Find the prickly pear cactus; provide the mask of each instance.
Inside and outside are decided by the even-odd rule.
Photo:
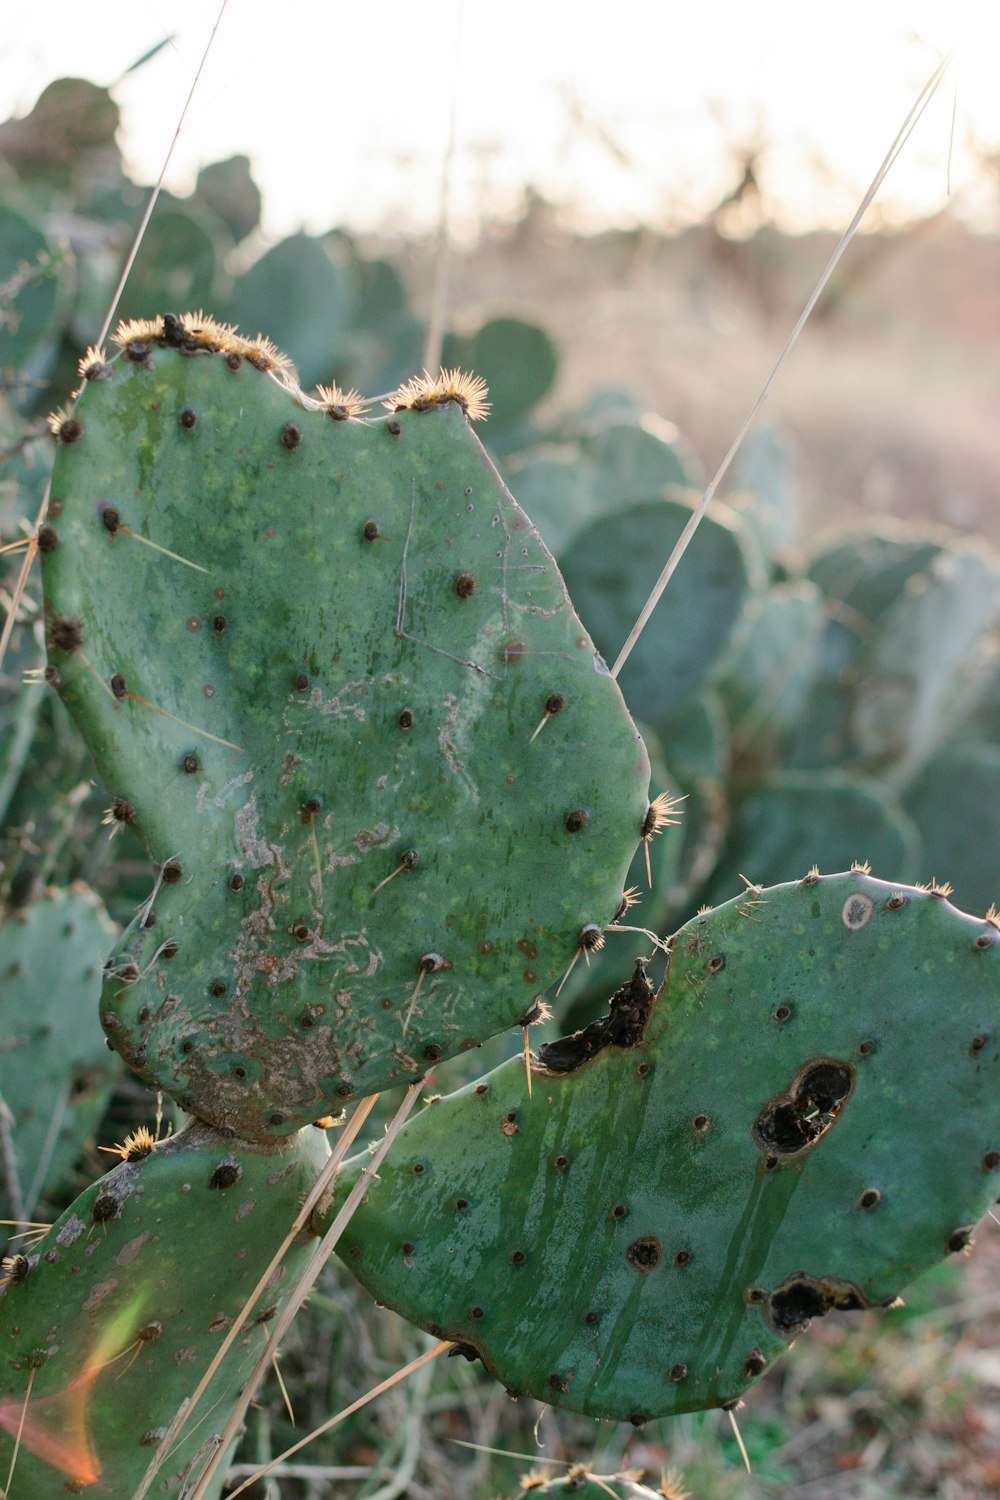
[[[933,891],[894,887],[857,872],[752,891],[691,921],[675,937],[666,982],[657,996],[639,966],[602,1021],[540,1049],[529,1092],[523,1063],[515,1060],[426,1110],[406,1127],[337,1250],[380,1303],[463,1345],[511,1390],[599,1417],[632,1421],[733,1403],[814,1318],[832,1311],[889,1306],[908,1282],[946,1255],[963,1251],[1000,1182],[1000,935],[994,923],[964,915]],[[346,1168],[344,1189],[364,1163]]]
[[[21,1436],[13,1492],[29,1497],[84,1490],[90,1500],[122,1500],[139,1486],[173,1416],[191,1392],[261,1276],[329,1152],[323,1132],[310,1128],[293,1137],[254,1148],[196,1123],[155,1147],[143,1132],[125,1140],[122,1163],[87,1190],[39,1241],[4,1263],[6,1285],[0,1303],[0,1465],[7,1474],[15,1436]],[[310,1248],[308,1240],[292,1245],[273,1284],[262,1293],[205,1394],[205,1410],[181,1433],[157,1475],[151,1494],[178,1497],[201,1449],[209,1451],[244,1377]]]
[[[383,1088],[516,1022],[574,957],[582,929],[612,919],[647,810],[648,759],[616,685],[573,611],[558,571],[529,521],[503,486],[466,420],[481,398],[474,383],[413,383],[378,417],[338,390],[303,397],[276,351],[205,320],[168,318],[122,330],[123,357],[110,363],[95,351],[82,364],[86,387],[73,413],[53,421],[59,447],[44,558],[50,675],[81,727],[111,794],[110,816],[135,826],[159,870],[151,898],[109,961],[101,1021],[128,1064],[201,1117],[251,1139],[289,1131],[356,1096]]]
[[[120,1064],[109,1054],[94,1021],[94,1007],[101,988],[101,966],[116,931],[95,895],[79,886],[70,891],[48,892],[24,909],[8,913],[0,929],[0,1052],[4,1060],[0,1105],[5,1114],[0,1126],[5,1146],[0,1163],[0,1219],[32,1218],[45,1191],[60,1184],[99,1122]]]

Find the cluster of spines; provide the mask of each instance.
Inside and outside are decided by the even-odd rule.
[[[123,356],[136,363],[145,363],[155,346],[173,348],[188,354],[223,354],[233,370],[245,362],[276,379],[305,409],[325,411],[333,420],[365,419],[372,403],[353,388],[344,390],[335,382],[317,386],[313,396],[302,391],[292,360],[263,334],[248,339],[234,326],[200,312],[177,315],[168,313],[151,318],[121,320],[110,340],[118,352],[109,358],[106,347],[90,346],[77,365],[82,382],[111,379],[114,360]],[[382,404],[391,412],[430,410],[454,401],[471,421],[484,421],[490,410],[487,387],[483,378],[454,368],[442,368],[435,377],[426,371],[399,386]],[[73,392],[67,405],[49,414],[48,428],[59,441],[70,444],[82,435],[82,425],[73,412],[73,404],[83,387]]]

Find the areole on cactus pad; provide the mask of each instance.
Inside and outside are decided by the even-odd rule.
[[[121,330],[122,356],[111,363],[95,350],[81,364],[86,383],[74,411],[53,421],[60,444],[43,547],[50,676],[79,723],[113,799],[108,818],[134,825],[158,869],[154,892],[109,959],[101,1011],[108,1037],[130,1066],[199,1116],[250,1139],[288,1132],[516,1023],[574,958],[582,928],[612,921],[647,811],[648,759],[618,689],[575,614],[552,558],[491,465],[466,420],[474,385],[413,383],[378,417],[335,389],[307,399],[266,341],[248,341],[203,317],[168,317]]]
[[[435,1101],[405,1127],[337,1248],[375,1299],[478,1357],[509,1390],[599,1417],[634,1421],[733,1403],[813,1319],[831,1311],[888,1306],[919,1273],[970,1244],[973,1226],[1000,1189],[1000,936],[995,921],[961,914],[936,890],[894,887],[857,872],[756,889],[692,920],[674,936],[666,981],[656,996],[641,963],[601,1021],[540,1049],[530,1096],[522,1063],[515,1059],[451,1096]],[[367,1158],[346,1164],[337,1191],[345,1194]]]

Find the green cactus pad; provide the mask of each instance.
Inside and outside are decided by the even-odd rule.
[[[468,1346],[510,1390],[602,1418],[645,1419],[734,1402],[813,1318],[831,1310],[888,1306],[914,1277],[970,1242],[972,1227],[1000,1188],[1000,932],[931,894],[850,873],[762,890],[695,918],[675,935],[667,980],[656,1000],[635,975],[596,1027],[540,1049],[529,1096],[523,1062],[514,1061],[428,1108],[405,1127],[338,1250],[377,1299],[439,1335]],[[348,1163],[343,1191],[365,1163]]]
[[[267,355],[183,350],[131,342],[130,355],[87,384],[58,458],[53,490],[59,543],[44,559],[50,659],[121,817],[139,831],[160,871],[148,909],[129,927],[109,965],[101,1018],[124,1060],[192,1112],[251,1139],[296,1128],[512,1025],[572,960],[583,925],[612,919],[647,809],[648,759],[616,686],[573,611],[560,576],[530,522],[501,484],[456,400],[364,420],[340,420],[252,365]]]
[[[46,894],[24,909],[8,915],[0,928],[0,1052],[4,1060],[0,1097],[8,1111],[9,1143],[0,1172],[0,1218],[35,1217],[36,1206],[60,1186],[102,1117],[119,1064],[108,1052],[94,1021],[94,1008],[101,988],[101,966],[116,931],[94,894],[80,887]]]
[[[130,1157],[86,1191],[35,1245],[4,1267],[8,1281],[0,1303],[0,1463],[6,1475],[16,1434],[24,1413],[13,1493],[28,1498],[84,1491],[91,1500],[123,1500],[137,1488],[172,1417],[197,1383],[272,1257],[328,1154],[324,1133],[310,1128],[294,1138],[253,1149],[196,1123],[153,1149],[131,1138]],[[273,1318],[310,1252],[307,1239],[293,1245],[210,1384],[199,1410],[160,1470],[150,1494],[177,1497],[196,1454],[220,1430]]]
[[[621,685],[635,714],[658,730],[700,684],[726,644],[742,608],[749,584],[747,566],[736,525],[722,508],[702,522],[679,568],[621,674]],[[662,568],[693,512],[684,502],[660,500],[637,505],[618,515],[602,517],[577,535],[561,561],[567,584],[581,616],[609,661],[619,652]]]
[[[898,871],[903,879],[917,880],[920,873],[920,839],[915,825],[898,801],[877,782],[852,780],[835,772],[816,773],[780,772],[773,774],[741,801],[711,883],[709,899],[716,903],[728,899],[741,885],[741,874],[757,883],[776,884],[815,864],[825,868],[842,868],[865,861],[874,867]]]
[[[954,882],[956,900],[969,909],[983,912],[992,904],[1000,904],[1000,748],[989,745],[951,745],[929,761],[906,790],[903,801],[921,836],[920,879]],[[976,830],[975,837],[968,836],[971,828]]]
[[[489,320],[468,337],[450,336],[444,341],[444,363],[474,369],[486,379],[490,387],[492,404],[491,435],[516,427],[549,392],[558,373],[558,353],[548,334],[540,327],[517,318],[500,317]]]

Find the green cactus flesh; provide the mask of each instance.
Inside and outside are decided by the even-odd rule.
[[[130,1157],[87,1190],[38,1242],[4,1264],[7,1281],[0,1303],[0,1465],[7,1474],[16,1433],[20,1439],[13,1493],[27,1497],[83,1491],[93,1500],[122,1500],[139,1486],[168,1424],[197,1383],[264,1271],[328,1154],[324,1133],[311,1127],[292,1138],[251,1148],[196,1123],[153,1148],[135,1136],[124,1143]],[[222,1428],[242,1382],[263,1345],[267,1324],[279,1310],[311,1247],[300,1240],[291,1248],[208,1387],[203,1406],[167,1457],[150,1493],[177,1497],[198,1454]]]
[[[510,1390],[602,1418],[642,1420],[734,1402],[813,1318],[830,1311],[889,1306],[908,1282],[951,1252],[963,1251],[1000,1183],[1000,939],[996,926],[959,912],[938,895],[853,872],[755,891],[695,918],[675,935],[666,983],[656,998],[637,972],[594,1027],[540,1049],[529,1095],[523,1062],[509,1061],[479,1082],[432,1104],[406,1126],[337,1251],[378,1301],[475,1353]],[[347,1164],[343,1192],[364,1163]]]
[[[0,1218],[34,1217],[36,1205],[61,1184],[101,1119],[119,1063],[109,1054],[94,1021],[94,1009],[101,986],[101,965],[116,932],[96,896],[81,887],[68,891],[46,893],[28,907],[8,915],[0,928],[0,1050],[4,1059],[1,1099],[6,1109],[5,1130],[9,1134],[0,1169]]]
[[[422,401],[387,418],[342,420],[256,367],[269,356],[166,348],[162,338],[131,341],[126,359],[97,366],[60,438],[50,518],[58,536],[44,563],[50,661],[112,796],[112,814],[138,830],[159,870],[152,897],[109,960],[101,1020],[127,1063],[194,1113],[249,1139],[288,1131],[513,1025],[573,959],[582,927],[612,920],[647,811],[648,760],[619,692],[572,609],[561,578],[529,521],[499,481],[456,400]]]

